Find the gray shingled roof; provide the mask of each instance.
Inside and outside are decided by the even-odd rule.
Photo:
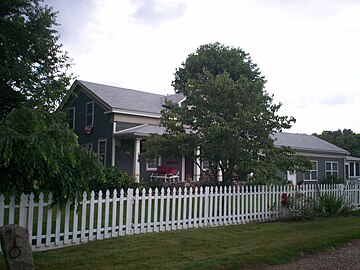
[[[333,153],[348,155],[349,152],[326,141],[312,135],[302,134],[294,134],[290,133],[280,132],[281,133],[276,133],[272,136],[275,140],[274,144],[279,147],[280,146],[288,146],[296,150],[320,152]]]
[[[167,98],[175,102],[180,98],[179,94],[168,96],[161,95],[152,93],[129,89],[117,87],[94,83],[78,80],[78,83],[84,87],[99,99],[107,104],[111,109],[116,110],[126,110],[142,112],[149,113],[160,114],[161,109],[164,109],[163,104],[164,98]]]

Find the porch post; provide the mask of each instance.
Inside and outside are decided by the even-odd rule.
[[[193,180],[195,181],[199,181],[200,175],[200,168],[195,162],[194,164],[194,175]],[[196,151],[196,155],[199,156],[200,152],[200,148],[199,147],[194,151]],[[200,161],[199,157],[198,159],[197,157],[196,162],[199,164],[201,164]]]
[[[184,156],[182,156],[181,165],[181,182],[184,182],[185,180],[185,163],[186,161]]]
[[[116,146],[115,148],[116,144],[116,138],[114,137],[112,137],[112,154],[111,165],[114,166],[115,166],[115,156]]]
[[[112,153],[111,160],[111,165],[114,166],[115,166],[115,156],[116,146],[115,148],[116,144],[116,137],[115,139],[114,134],[112,137],[112,150],[111,155]],[[113,134],[116,132],[116,124],[114,121],[113,126]]]
[[[218,182],[222,182],[223,178],[222,173],[222,171],[219,165],[218,169],[218,173],[217,178]]]
[[[140,182],[140,163],[139,159],[140,149],[140,144],[141,140],[140,138],[136,138],[135,140],[134,149],[134,161],[133,165],[134,171],[135,182],[138,183]]]

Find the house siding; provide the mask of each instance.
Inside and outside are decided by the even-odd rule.
[[[78,135],[78,139],[79,145],[92,144],[92,148],[94,152],[98,152],[98,140],[105,139],[107,140],[106,149],[106,157],[105,166],[111,166],[112,154],[112,135],[113,129],[112,118],[113,118],[111,113],[104,114],[105,110],[103,107],[98,104],[81,90],[79,86],[76,90],[77,96],[72,99],[69,103],[69,107],[75,107],[75,127],[74,132]],[[94,102],[94,121],[92,131],[90,135],[85,132],[86,122],[86,104],[92,101]]]
[[[306,155],[308,159],[312,161],[316,161],[318,165],[317,171],[318,173],[318,181],[304,181],[306,183],[316,183],[325,179],[326,179],[325,167],[325,163],[328,161],[333,162],[337,162],[338,164],[338,175],[343,178],[345,178],[345,173],[344,168],[345,166],[344,157],[334,158],[336,157],[321,157],[313,155]],[[304,179],[303,173],[298,172],[297,175],[297,183],[302,182]]]

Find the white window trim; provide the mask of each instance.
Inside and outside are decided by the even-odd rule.
[[[304,182],[307,181],[318,181],[318,165],[318,161],[310,160],[311,163],[315,163],[316,165],[316,170],[311,169],[309,172],[310,179],[305,179],[305,175],[306,175],[304,172],[303,177]],[[313,171],[316,171],[316,177],[317,179],[311,179],[311,176]]]
[[[325,161],[325,177],[326,177],[328,172],[330,172],[331,176],[332,175],[336,172],[336,176],[337,175],[339,175],[339,163],[336,161]],[[332,166],[335,162],[337,165],[337,170],[335,170],[337,171],[333,170],[333,166]],[[328,162],[329,164],[330,162],[330,170],[327,170],[326,166]]]
[[[88,102],[86,104],[86,110],[85,125],[88,126],[93,126],[94,124],[94,102],[92,101]],[[89,113],[88,115],[88,104],[92,104],[92,116],[91,125],[88,125],[87,121]]]
[[[105,142],[105,145],[104,150],[105,148],[104,159],[102,161],[104,165],[106,165],[107,151],[107,139],[99,139],[98,142],[98,148],[97,150],[99,151],[97,151],[100,156],[101,156],[100,149],[100,144],[101,142]]]
[[[157,165],[158,166],[161,166],[161,156],[158,156],[153,159],[153,160],[157,158],[158,160],[158,165],[157,164],[156,168],[150,167],[149,168],[149,164],[150,163],[146,162],[146,171],[157,171]]]
[[[67,118],[69,124],[69,115],[70,110],[73,110],[73,125],[71,126],[69,125],[70,129],[75,130],[75,116],[76,112],[75,107],[72,107],[68,109],[68,120]]]

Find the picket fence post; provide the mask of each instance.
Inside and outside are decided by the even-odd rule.
[[[132,234],[132,222],[133,204],[133,189],[128,189],[127,191],[126,208],[126,223],[125,234],[127,235]]]
[[[209,187],[205,187],[205,191],[204,206],[204,226],[207,227],[209,223],[208,217],[209,215]]]
[[[23,192],[20,197],[19,212],[19,222],[18,224],[23,227],[27,227],[27,226],[28,206],[29,195],[25,195]]]

